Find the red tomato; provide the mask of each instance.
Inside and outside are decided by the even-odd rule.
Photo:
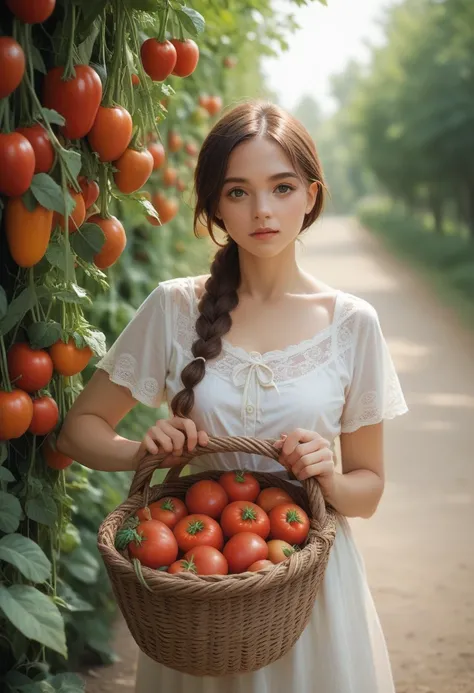
[[[66,124],[61,129],[62,134],[69,139],[78,139],[87,135],[93,126],[102,98],[102,84],[99,76],[95,70],[88,65],[75,65],[75,76],[68,80],[62,80],[64,67],[56,67],[50,70],[44,79],[43,90],[43,105],[48,108],[52,108],[61,114],[66,119]]]
[[[127,240],[125,230],[122,224],[117,218],[113,216],[109,218],[103,218],[99,215],[93,215],[88,220],[88,222],[96,224],[101,228],[104,233],[106,241],[100,251],[94,257],[94,262],[99,269],[106,269],[116,262],[125,248]]]
[[[176,187],[179,192],[183,192],[186,190],[187,186],[185,182],[179,179],[178,179],[176,183]]]
[[[50,439],[46,439],[46,440],[42,448],[44,456],[46,463],[49,468],[54,469],[58,471],[62,470],[68,467],[73,463],[73,459],[62,453],[54,447]]]
[[[49,348],[49,352],[54,365],[54,369],[63,376],[72,376],[83,371],[87,365],[93,354],[89,346],[78,348],[71,337],[67,344],[60,340],[58,341]]]
[[[86,215],[86,207],[82,192],[77,192],[73,190],[69,190],[71,196],[75,203],[75,206],[68,218],[68,232],[71,233],[75,232],[84,222]],[[64,216],[55,212],[53,220],[53,226],[58,224],[64,232],[65,226],[65,221]]]
[[[200,107],[207,110],[207,106],[210,98],[208,95],[204,94],[203,94],[199,96],[199,98],[198,102]]]
[[[153,170],[156,170],[163,166],[165,159],[165,152],[164,148],[162,144],[158,142],[152,142],[148,147],[148,151],[152,154],[153,158]]]
[[[256,503],[267,513],[277,505],[287,503],[293,503],[292,497],[283,489],[276,487],[269,487],[262,490],[258,496]]]
[[[185,552],[196,547],[201,545],[212,546],[221,551],[224,544],[224,540],[221,527],[215,520],[204,514],[191,514],[179,521],[174,528],[174,533],[180,549]]]
[[[51,15],[55,8],[56,0],[6,0],[6,4],[14,15],[23,22],[30,24],[41,23],[47,20]]]
[[[97,201],[100,191],[99,187],[96,181],[88,179],[85,177],[81,176],[78,181],[80,185],[82,192],[86,209],[87,210]]]
[[[251,501],[255,501],[260,491],[260,487],[256,478],[250,473],[240,470],[226,472],[219,477],[219,482],[226,492],[230,501],[244,500]]]
[[[2,67],[0,74],[0,99],[8,96],[17,88],[22,81],[25,69],[25,57],[23,49],[17,41],[9,36],[0,36],[0,63]]]
[[[136,514],[142,522],[151,519],[155,519],[162,522],[172,529],[174,528],[177,522],[188,515],[188,511],[183,501],[175,497],[164,497],[152,503],[147,507],[139,509]]]
[[[196,156],[198,153],[198,147],[192,142],[187,142],[185,145],[185,152],[191,156]]]
[[[224,67],[225,67],[229,69],[235,68],[238,63],[237,59],[234,57],[226,56],[223,60]]]
[[[274,567],[274,564],[269,560],[258,560],[250,566],[249,565],[248,571],[254,572]]]
[[[199,58],[199,49],[197,44],[191,39],[186,39],[183,41],[176,39],[172,39],[171,42],[176,49],[177,57],[176,63],[172,72],[173,75],[181,77],[186,77],[193,73],[197,66]]]
[[[263,560],[267,559],[268,553],[268,548],[264,539],[260,536],[251,532],[241,532],[231,537],[224,547],[223,553],[228,562],[230,573],[238,573],[245,572],[254,563],[259,560]]]
[[[178,545],[171,529],[161,522],[157,520],[149,520],[139,525],[136,529],[137,534],[141,537],[141,541],[132,540],[128,546],[129,555],[133,558],[137,558],[141,564],[154,569],[170,565],[176,560],[178,553]]]
[[[35,156],[35,166],[34,173],[46,173],[50,171],[54,163],[55,153],[47,132],[41,124],[36,124],[28,127],[17,128],[16,132],[21,134],[28,139],[33,148]]]
[[[33,400],[33,416],[28,431],[35,435],[46,435],[52,431],[57,425],[59,417],[59,411],[58,406],[55,400],[47,395]]]
[[[133,127],[132,118],[129,112],[121,106],[115,106],[109,107],[101,106],[98,110],[94,123],[88,135],[88,140],[91,147],[98,155],[101,162],[109,162],[117,160],[126,150],[131,140]]]
[[[136,74],[132,74],[131,79],[133,87],[134,86],[138,86],[140,83],[140,79],[138,75]]]
[[[230,537],[241,532],[251,532],[257,534],[265,539],[270,534],[270,522],[266,513],[257,505],[249,501],[234,501],[224,508],[220,521],[221,526],[224,532],[225,536]]]
[[[295,552],[295,548],[288,543],[288,542],[276,539],[274,539],[267,542],[268,547],[269,551],[268,557],[271,562],[275,564],[285,561],[290,556]]]
[[[152,196],[152,202],[161,220],[157,221],[151,217],[147,217],[151,224],[158,226],[162,225],[172,220],[176,215],[179,209],[178,202],[174,199],[167,198],[159,192]]]
[[[181,136],[176,132],[171,130],[168,135],[168,148],[170,152],[175,153],[181,149],[183,145],[183,141]]]
[[[216,481],[210,480],[200,480],[192,485],[187,491],[185,499],[185,503],[190,513],[195,514],[204,514],[216,520],[220,517],[223,510],[228,503],[228,498],[226,493],[222,487]]]
[[[152,172],[154,164],[154,160],[152,154],[147,150],[138,151],[129,147],[114,164],[114,168],[118,169],[114,174],[114,179],[118,189],[123,193],[129,194],[138,190],[146,183]]]
[[[10,379],[13,385],[29,393],[39,390],[47,386],[51,379],[53,374],[53,362],[47,351],[32,349],[26,342],[21,342],[13,345],[9,350],[7,356],[8,370]]]
[[[184,555],[183,559],[194,565],[198,575],[224,575],[228,574],[228,564],[226,559],[223,554],[213,546],[199,545],[190,550]]]
[[[178,173],[176,169],[172,167],[167,167],[163,173],[163,182],[165,186],[170,187],[175,185],[178,175]]]
[[[274,539],[280,539],[294,545],[300,544],[306,539],[309,529],[310,524],[308,516],[301,507],[294,503],[288,503],[275,506],[269,513],[271,537]]]
[[[27,393],[20,389],[16,389],[11,392],[4,391],[0,391],[0,440],[7,440],[19,438],[26,432],[31,422],[33,414],[33,404],[31,399]]]
[[[0,193],[12,197],[18,197],[24,194],[31,184],[35,168],[35,156],[33,147],[26,137],[16,131],[9,133],[0,133]]]
[[[141,45],[141,58],[143,67],[146,73],[155,81],[163,81],[172,73],[177,61],[177,55],[175,47],[170,41],[166,40],[161,43],[156,38],[149,38]]]
[[[222,105],[222,100],[220,96],[210,96],[207,101],[206,109],[211,116],[217,115],[222,109],[223,103]]]

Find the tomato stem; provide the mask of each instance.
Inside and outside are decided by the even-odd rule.
[[[99,187],[100,191],[99,196],[99,204],[100,216],[105,219],[111,217],[108,210],[109,204],[109,177],[107,164],[101,164],[99,170]]]
[[[63,80],[65,81],[75,77],[74,61],[74,57],[75,43],[74,44],[76,25],[76,10],[75,5],[71,2],[70,11],[70,26],[68,35],[70,36],[70,40],[68,46],[68,51],[66,63],[63,73]]]
[[[163,18],[161,23],[158,38],[158,42],[162,43],[166,40],[166,31],[170,9],[170,4],[168,0],[166,1],[166,7]]]
[[[12,391],[12,388],[8,372],[7,357],[3,335],[0,334],[0,370],[2,377],[3,387],[5,391],[10,392]]]

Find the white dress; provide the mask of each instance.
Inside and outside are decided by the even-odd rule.
[[[338,290],[332,325],[303,342],[263,354],[246,351],[223,340],[223,349],[220,356],[206,364],[206,376],[195,389],[195,404],[191,417],[199,428],[214,436],[230,435],[275,438],[298,427],[316,431],[334,443],[339,434],[403,414],[408,410],[374,307],[362,299]],[[219,678],[190,676],[160,665],[139,651],[136,686],[136,693],[289,693],[395,693],[385,641],[366,579],[363,563],[354,543],[348,523],[344,518],[339,523],[322,587],[317,597],[310,622],[292,650],[280,660],[256,672]],[[98,366],[108,372],[112,381],[129,388],[136,400],[156,408],[165,396],[169,402],[182,387],[180,376],[183,367],[193,358],[190,349],[196,337],[195,326],[198,311],[193,278],[185,277],[162,282],[148,297]],[[195,471],[207,468],[232,469],[240,467],[265,471],[283,471],[277,462],[261,456],[242,453],[216,453],[196,459]]]

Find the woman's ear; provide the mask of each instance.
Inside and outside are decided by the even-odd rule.
[[[315,181],[310,184],[307,193],[307,201],[306,214],[309,214],[312,210],[316,202],[319,191],[319,187],[320,185],[319,181]]]

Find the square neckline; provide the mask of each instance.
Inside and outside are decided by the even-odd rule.
[[[223,350],[238,356],[243,355],[248,359],[268,360],[272,358],[286,357],[314,345],[328,336],[332,335],[337,325],[341,307],[343,291],[339,289],[334,289],[335,294],[334,297],[333,314],[331,322],[324,328],[315,333],[314,335],[298,343],[289,344],[281,349],[270,350],[265,352],[259,352],[255,350],[249,351],[243,347],[231,343],[224,337],[221,338]],[[192,297],[192,308],[196,318],[199,312],[198,306],[199,300],[196,294],[195,287],[195,277],[188,277],[190,293]]]

